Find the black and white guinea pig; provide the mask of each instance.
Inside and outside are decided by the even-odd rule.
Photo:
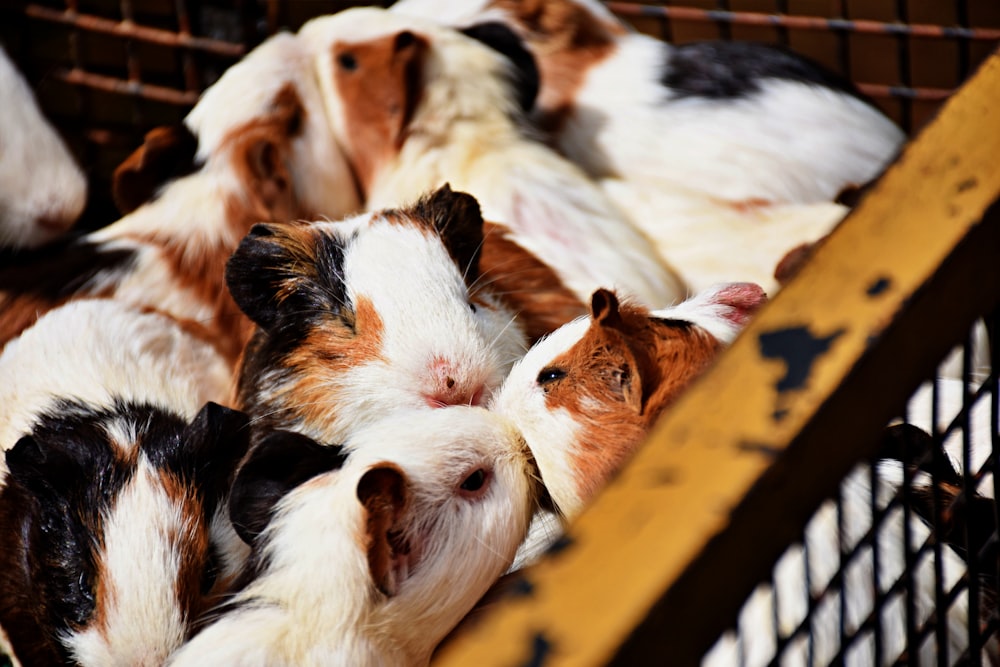
[[[506,416],[520,429],[537,461],[543,481],[557,509],[568,518],[575,516],[642,442],[662,412],[699,376],[767,299],[760,287],[751,283],[721,284],[673,307],[652,311],[628,302],[619,302],[614,292],[599,289],[592,297],[591,315],[561,327],[536,345],[516,364],[488,407]]]
[[[226,604],[209,614],[209,624],[175,655],[168,665],[318,666],[323,665],[426,665],[436,644],[455,626],[510,563],[528,525],[537,493],[537,474],[521,437],[506,420],[479,407],[457,407],[446,410],[401,410],[353,434],[342,447],[317,443],[296,432],[274,431],[265,436],[251,452],[235,480],[230,506],[234,526],[254,545],[246,577]]]
[[[7,541],[0,553],[0,622],[22,664],[158,665],[189,635],[193,618],[212,603],[217,576],[220,586],[241,566],[248,553],[230,526],[224,504],[237,464],[250,443],[246,415],[212,403],[199,403],[205,391],[199,372],[212,373],[212,345],[192,337],[169,318],[104,300],[80,300],[49,312],[0,353],[0,376],[10,381],[0,391],[5,462],[0,469],[0,531]]]
[[[87,198],[87,180],[58,133],[43,115],[31,89],[4,49],[0,45],[0,97],[3,101],[3,112],[0,116],[0,247],[23,248],[36,246],[59,236],[68,231],[83,212]]]
[[[341,442],[354,428],[383,418],[387,411],[405,406],[423,408],[484,404],[526,348],[526,338],[516,317],[481,278],[478,264],[484,225],[475,198],[443,188],[407,208],[385,210],[333,222],[254,226],[227,264],[227,283],[237,304],[259,327],[244,352],[238,380],[238,404],[253,417],[255,433],[281,428],[295,430],[323,443]]]

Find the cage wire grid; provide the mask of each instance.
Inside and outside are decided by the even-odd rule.
[[[776,579],[762,585],[751,598],[764,613],[768,634],[753,633],[746,605],[737,630],[728,634],[736,664],[999,664],[997,492],[998,399],[997,376],[990,351],[997,349],[997,330],[991,325],[988,342],[971,332],[958,357],[956,380],[928,379],[901,422],[917,425],[923,435],[900,444],[888,430],[880,460],[863,463],[842,483],[840,494],[821,509],[775,567]],[[280,29],[296,29],[307,19],[361,2],[250,0],[197,2],[186,0],[41,0],[0,6],[0,38],[36,88],[42,103],[90,175],[95,194],[81,226],[94,229],[118,217],[107,194],[111,172],[153,126],[179,122],[206,87],[253,46]],[[909,132],[917,130],[1000,42],[1000,4],[987,0],[957,0],[931,8],[914,0],[695,0],[663,4],[608,2],[609,8],[638,29],[676,43],[705,39],[752,39],[780,44],[813,58],[844,75]],[[964,607],[967,650],[957,655],[950,651],[949,619]],[[817,564],[832,541],[836,563]],[[817,536],[819,515],[833,531]],[[953,382],[959,383],[957,406]]]
[[[744,605],[737,623],[707,654],[703,665],[1000,665],[1000,615],[997,607],[1000,572],[997,495],[998,477],[998,378],[990,352],[999,343],[996,328],[979,322],[956,352],[915,392],[901,418],[886,427],[878,457],[859,464],[841,484],[839,492],[813,515],[797,543],[790,545],[777,562],[770,579],[759,586]]]

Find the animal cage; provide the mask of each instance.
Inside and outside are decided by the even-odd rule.
[[[783,44],[848,77],[913,138],[905,153],[788,285],[658,426],[648,444],[542,562],[528,570],[497,607],[450,642],[436,659],[441,665],[756,664],[1000,664],[1000,567],[997,498],[1000,472],[995,322],[1000,290],[1000,58],[1000,3],[990,0],[681,0],[665,3],[607,2],[608,7],[641,30],[677,43],[706,39],[743,39]],[[92,195],[80,227],[94,229],[119,217],[110,196],[110,174],[154,126],[179,122],[204,88],[267,35],[357,3],[316,0],[37,0],[5,0],[0,11],[0,37],[90,177]]]

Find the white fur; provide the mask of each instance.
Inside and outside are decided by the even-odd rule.
[[[774,277],[775,268],[788,252],[800,244],[817,242],[833,229],[848,212],[847,207],[831,202],[800,204],[778,204],[738,210],[724,202],[661,186],[643,186],[631,181],[608,177],[600,182],[607,194],[629,212],[636,225],[648,235],[662,256],[668,259],[695,294],[719,282],[747,281],[761,285],[769,295],[774,295],[780,287]]]
[[[347,372],[331,367],[325,377],[308,379],[326,384],[331,411],[324,419],[296,425],[296,429],[321,442],[338,442],[360,426],[381,420],[387,411],[400,407],[426,408],[436,382],[430,367],[436,358],[446,360],[453,372],[452,377],[471,399],[477,389],[484,404],[528,345],[512,314],[486,289],[476,292],[480,304],[473,313],[465,280],[439,237],[417,226],[390,222],[377,214],[364,214],[339,222],[316,222],[313,226],[345,241],[344,280],[349,303],[357,304],[361,298],[369,300],[383,324],[378,358],[357,361]],[[259,383],[270,397],[278,397],[287,390],[285,385],[302,379],[280,380],[276,375]]]
[[[412,17],[373,8],[357,8],[309,21],[298,33],[314,52],[329,119],[340,141],[347,144],[342,105],[334,86],[330,46],[338,42],[356,43],[408,29],[427,38],[432,46],[425,65],[423,95],[410,123],[407,138],[392,166],[377,174],[366,203],[370,210],[398,204],[444,183],[473,194],[481,203],[484,217],[511,227],[514,240],[553,268],[568,287],[584,300],[598,287],[616,288],[654,306],[681,300],[686,292],[683,284],[651,249],[648,241],[580,170],[531,136],[514,118],[518,115],[505,78],[509,63],[499,54],[464,35]]]
[[[828,664],[840,647],[840,604],[836,590],[823,594],[840,566],[840,541],[847,550],[860,542],[872,525],[870,475],[861,467],[846,477],[841,486],[844,534],[839,532],[836,506],[831,500],[823,504],[805,528],[808,559],[800,546],[792,546],[775,565],[773,594],[777,596],[778,631],[786,636],[805,619],[808,608],[805,586],[805,568],[809,566],[810,595],[821,597],[808,628],[813,640],[814,664]],[[775,619],[771,586],[762,583],[740,611],[738,636],[733,631],[724,635],[703,658],[702,666],[733,665],[742,651],[743,660],[738,663],[750,666],[770,664],[774,656]],[[846,655],[846,664],[862,666],[894,663],[905,649],[906,634],[904,594],[897,591],[880,613],[885,663],[876,663],[871,633],[858,641]],[[875,574],[871,548],[863,550],[845,566],[847,602],[846,624],[849,632],[872,614]],[[878,534],[879,586],[884,593],[905,571],[903,511],[898,505],[883,520]],[[914,599],[919,627],[935,612],[933,550],[916,562]],[[949,660],[953,663],[967,645],[967,595],[959,595],[947,611]],[[902,481],[901,467],[895,462],[883,461],[878,465],[877,506],[884,509]],[[966,568],[958,556],[946,545],[942,550],[943,586],[946,591],[955,585]],[[930,529],[915,515],[909,522],[912,550],[928,541]],[[920,664],[933,664],[940,649],[935,646],[933,633],[921,644],[918,656],[909,656]],[[809,664],[806,642],[795,642],[780,664]]]
[[[335,219],[359,210],[361,206],[350,168],[331,133],[325,120],[320,89],[310,67],[311,54],[303,49],[298,39],[289,33],[278,33],[261,44],[225,72],[221,78],[203,93],[198,103],[184,121],[199,140],[198,157],[206,161],[224,147],[223,141],[233,128],[249,123],[267,110],[275,96],[285,85],[293,84],[305,110],[301,134],[292,141],[292,156],[287,165],[291,173],[296,194],[302,205],[316,215]]]
[[[0,97],[3,101],[3,111],[0,115],[0,246],[33,247],[64,233],[73,225],[83,211],[87,197],[87,181],[60,136],[44,117],[29,86],[4,50],[0,46]]]
[[[23,667],[15,654],[8,638],[2,627],[0,627],[0,657],[5,657],[9,659],[11,667]]]
[[[134,401],[182,408],[185,415],[191,418],[205,402],[228,394],[231,380],[228,366],[209,343],[192,338],[170,318],[158,313],[144,313],[116,301],[83,299],[71,302],[45,314],[31,327],[9,343],[0,354],[0,426],[0,450],[10,449],[21,436],[29,432],[37,415],[49,410],[58,399],[76,400],[98,408],[110,408],[115,397],[125,397]],[[7,469],[0,458],[0,472]]]
[[[269,562],[263,573],[234,599],[239,606],[202,631],[171,660],[170,665],[239,664],[245,667],[291,665],[306,667],[312,665],[426,665],[435,646],[461,619],[509,564],[527,528],[533,497],[528,460],[517,432],[500,418],[479,408],[458,407],[445,410],[397,413],[351,438],[348,445],[353,451],[343,468],[311,479],[286,495],[262,537]],[[382,462],[390,462],[405,472],[409,505],[404,516],[405,532],[419,539],[420,557],[414,568],[404,574],[394,596],[388,597],[374,589],[366,558],[365,513],[357,498],[357,484],[363,473]],[[490,471],[490,487],[481,498],[471,500],[458,495],[458,487],[471,472],[481,467]]]
[[[112,575],[107,580],[109,586],[100,593],[111,601],[101,624],[93,624],[82,632],[71,632],[62,639],[75,661],[81,665],[108,666],[158,666],[185,640],[189,622],[177,604],[176,583],[180,566],[179,545],[196,538],[199,526],[188,521],[175,500],[167,494],[154,466],[141,453],[139,466],[134,476],[117,496],[112,510],[106,521],[98,558]],[[135,446],[134,438],[127,445]]]
[[[832,200],[846,185],[863,185],[879,174],[902,145],[906,137],[886,116],[858,99],[828,88],[775,79],[762,82],[762,92],[734,100],[687,98],[672,100],[669,91],[658,82],[672,47],[647,35],[633,33],[617,37],[615,54],[590,70],[574,104],[576,109],[558,140],[559,146],[590,173],[622,177],[644,187],[669,186],[687,189],[709,197],[735,202],[757,198],[783,203],[809,203]]]

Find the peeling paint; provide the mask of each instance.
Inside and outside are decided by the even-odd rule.
[[[524,667],[541,667],[545,664],[552,650],[552,645],[542,632],[537,632],[534,637],[532,644],[532,651],[531,656],[526,662],[522,663]]]
[[[978,186],[978,179],[974,178],[969,178],[959,183],[957,187],[957,192],[961,193],[974,188]]]
[[[547,548],[545,553],[549,555],[559,554],[574,544],[574,540],[566,534],[563,534]]]
[[[891,286],[892,282],[890,278],[883,276],[874,281],[866,290],[866,294],[870,297],[874,297],[879,296],[888,290]]]
[[[783,360],[787,368],[786,374],[775,384],[778,393],[803,388],[817,359],[828,351],[834,340],[844,333],[846,329],[840,329],[825,337],[817,337],[810,332],[808,326],[798,326],[764,333],[759,336],[761,354],[766,358]]]
[[[747,441],[742,441],[737,444],[736,448],[741,452],[762,454],[770,458],[777,458],[784,451],[783,448],[767,443]]]

